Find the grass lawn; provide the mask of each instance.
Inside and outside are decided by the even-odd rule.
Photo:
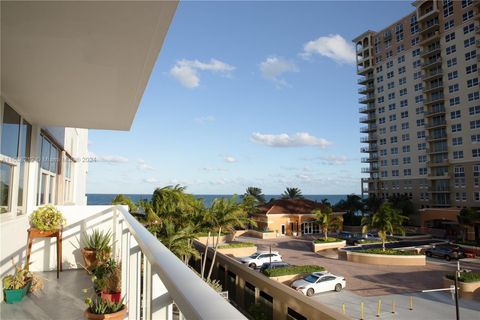
[[[363,253],[371,254],[386,255],[397,255],[401,256],[412,255],[419,255],[417,254],[412,252],[408,252],[386,248],[384,252],[381,248],[372,248],[370,249],[365,249],[352,251],[352,252]]]
[[[256,245],[254,243],[246,242],[240,242],[238,243],[232,243],[220,245],[217,247],[220,249],[236,248],[253,247]]]
[[[461,282],[467,283],[476,282],[480,281],[480,272],[462,272],[461,274],[460,272],[460,277],[457,279]],[[454,280],[454,274],[447,274],[446,277],[451,280]]]
[[[324,267],[313,265],[306,265],[302,266],[291,266],[287,268],[269,269],[264,270],[263,272],[266,276],[271,277],[275,277],[288,275],[305,274],[306,274],[314,272],[325,271]]]
[[[339,242],[344,241],[344,240],[336,238],[330,237],[326,238],[328,239],[323,238],[319,238],[315,240],[314,239],[314,243],[320,243],[318,244],[324,243],[328,243]]]

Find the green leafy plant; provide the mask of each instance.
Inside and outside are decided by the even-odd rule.
[[[339,242],[344,241],[344,240],[336,238],[328,237],[327,239],[323,238],[321,238],[314,240],[314,243],[326,243]]]
[[[5,276],[2,280],[2,284],[4,289],[9,290],[17,290],[25,287],[29,283],[31,284],[28,292],[35,293],[43,288],[43,281],[41,277],[34,273],[29,271],[28,268],[15,265],[15,273]]]
[[[91,234],[84,233],[82,240],[80,243],[83,249],[95,251],[96,253],[96,258],[100,260],[105,260],[109,258],[111,253],[111,248],[110,244],[112,239],[111,231],[106,232],[98,230],[99,229],[94,229]]]
[[[92,271],[93,277],[94,287],[96,291],[101,291],[106,293],[110,293],[121,292],[121,264],[114,259],[115,258],[111,258],[106,261],[96,266]]]
[[[66,224],[66,220],[63,216],[63,214],[52,205],[45,205],[38,208],[30,215],[29,219],[31,226],[36,228],[42,231],[49,231],[59,229]]]
[[[479,282],[480,280],[480,272],[476,272],[470,271],[472,272],[461,272],[458,278],[459,281],[464,283]],[[454,280],[454,274],[447,274],[446,277],[451,280]]]
[[[301,266],[292,266],[285,268],[269,269],[265,269],[263,272],[266,276],[271,277],[276,277],[288,275],[305,274],[316,272],[325,271],[324,267],[319,266],[315,265],[305,265]]]
[[[371,248],[369,249],[356,250],[352,252],[363,253],[371,254],[388,255],[417,255],[419,254],[415,252],[417,251],[405,251],[397,250],[386,248],[387,249],[377,248]]]
[[[217,247],[220,249],[239,248],[250,247],[254,247],[255,245],[254,243],[248,242],[240,242],[238,243],[232,243],[220,245]]]
[[[88,305],[88,311],[94,314],[109,314],[117,312],[122,310],[125,306],[123,297],[120,302],[116,303],[109,300],[104,299],[100,296],[94,296],[93,298],[87,297],[84,302]]]

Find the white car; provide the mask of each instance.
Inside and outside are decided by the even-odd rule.
[[[257,252],[247,257],[241,258],[241,263],[246,264],[250,267],[254,269],[258,267],[262,267],[263,263],[276,262],[280,262],[282,261],[282,257],[278,252],[274,251],[271,252],[267,251],[257,251]]]
[[[329,291],[335,291],[339,292],[346,287],[346,283],[345,278],[338,276],[332,274],[328,272],[313,272],[307,276],[302,279],[292,282],[292,288],[304,294],[304,295],[311,296],[317,293]]]

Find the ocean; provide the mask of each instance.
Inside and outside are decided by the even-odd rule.
[[[109,205],[113,199],[117,194],[87,194],[87,205]],[[320,201],[327,198],[332,205],[338,203],[341,199],[346,199],[347,195],[304,195],[305,198],[315,201]],[[205,200],[204,201],[205,206],[209,207],[215,198],[229,198],[233,195],[205,195],[199,194],[195,197]],[[135,203],[142,199],[151,200],[151,194],[126,194],[124,195],[132,199]],[[265,195],[266,202],[272,198],[276,199],[281,197],[279,195]]]

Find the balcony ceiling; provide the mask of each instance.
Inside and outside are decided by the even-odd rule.
[[[130,129],[144,91],[179,1],[53,1],[49,2],[39,1],[25,2],[1,1],[1,92],[6,102],[10,104],[28,120],[33,123],[48,126],[122,130]]]

